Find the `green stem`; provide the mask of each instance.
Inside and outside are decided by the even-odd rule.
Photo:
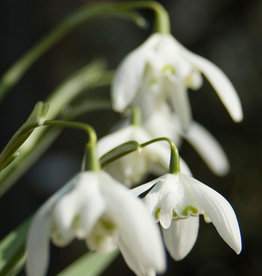
[[[151,144],[161,141],[166,141],[169,143],[171,151],[169,170],[170,174],[176,174],[180,172],[180,161],[179,154],[177,148],[173,142],[173,141],[166,137],[161,137],[149,141],[142,144],[139,144],[135,141],[129,141],[118,146],[114,148],[100,158],[100,161],[103,167],[112,162],[130,153],[138,150]]]
[[[89,5],[82,7],[78,10],[67,17],[56,27],[44,37],[9,68],[0,80],[0,100],[4,97],[7,92],[20,80],[25,73],[34,63],[38,59],[53,46],[71,31],[85,22],[96,17],[109,14],[120,15],[126,18],[134,21],[140,26],[144,26],[145,24],[144,18],[140,16],[134,11],[130,11],[130,9],[137,8],[148,8],[153,10],[156,15],[156,31],[162,33],[170,33],[170,28],[169,17],[165,9],[159,3],[151,1],[139,1],[135,2],[115,3],[104,3]]]
[[[180,161],[179,154],[177,148],[171,139],[170,139],[166,137],[159,137],[161,138],[157,138],[144,143],[139,146],[144,147],[145,147],[153,143],[161,141],[166,141],[169,143],[171,152],[170,163],[169,168],[169,172],[172,174],[176,174],[180,172]]]
[[[137,126],[141,125],[141,112],[139,108],[134,106],[132,106],[131,109],[131,125]]]
[[[78,122],[67,121],[59,120],[48,120],[43,123],[43,126],[50,126],[72,128],[80,129],[85,131],[89,136],[89,140],[87,144],[86,144],[84,161],[83,162],[83,169],[86,170],[94,171],[98,171],[101,169],[100,166],[99,160],[97,154],[97,150],[96,146],[97,138],[95,130],[89,125],[84,123]]]
[[[121,7],[131,9],[129,8],[142,9],[150,9],[154,11],[156,16],[155,21],[155,31],[164,34],[169,34],[171,31],[170,23],[170,19],[168,14],[166,10],[160,3],[153,1],[133,1],[131,2],[126,2],[121,5],[123,6]]]
[[[123,4],[109,3],[101,3],[97,4],[89,5],[82,7],[67,17],[56,27],[44,37],[9,68],[0,80],[0,100],[4,97],[7,92],[20,80],[25,73],[34,63],[34,62],[71,31],[85,22],[96,17],[106,15],[108,14],[119,15],[130,20],[134,20],[139,26],[145,25],[144,19],[135,12],[126,9],[131,9],[127,5],[127,3]],[[162,7],[158,4],[152,4],[155,2],[149,2],[148,7],[153,9],[158,15],[157,17],[159,22],[157,26],[166,25],[160,19],[164,13],[161,9]],[[130,3],[131,6],[141,6],[140,4]],[[142,7],[146,8],[147,6],[145,1]],[[164,30],[164,26],[159,28]]]
[[[59,115],[66,120],[73,120],[75,115],[76,114],[71,114],[72,109],[68,109],[69,104],[83,92],[88,92],[92,88],[107,86],[111,83],[112,72],[105,72],[102,62],[94,62],[89,65],[84,67],[74,74],[60,85],[47,100],[49,104],[49,110],[45,119],[54,119]],[[19,147],[19,154],[13,162],[0,173],[0,197],[14,185],[17,181],[37,160],[44,153],[57,137],[61,131],[57,129],[36,128],[29,138],[31,140]],[[86,111],[93,111],[94,104],[90,110],[86,104]],[[99,109],[102,107],[98,105],[97,108]],[[66,116],[64,110],[67,110]]]

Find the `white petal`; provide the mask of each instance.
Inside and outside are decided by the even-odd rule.
[[[131,103],[135,96],[143,79],[144,71],[147,59],[147,55],[150,50],[159,39],[157,35],[153,35],[145,41],[146,42],[130,53],[122,62],[118,68],[115,77],[113,81],[111,93],[113,108],[117,111],[122,111]]]
[[[200,182],[186,175],[180,174],[180,177],[184,183],[192,192],[192,194],[206,213],[216,228],[219,234],[230,247],[238,254],[241,252],[242,245],[240,231],[236,215],[232,207],[226,199],[220,194],[214,190]]]
[[[134,271],[136,275],[141,276],[155,276],[156,273],[152,267],[144,267],[143,264],[139,258],[139,254],[134,254],[134,252],[130,251],[129,248],[128,243],[127,245],[125,239],[123,239],[122,235],[119,235],[118,241],[118,245],[121,252],[126,262],[130,269]]]
[[[154,138],[163,137],[167,137],[171,139],[171,140],[175,142],[176,146],[179,146],[180,142],[181,139],[179,135],[178,130],[180,127],[180,123],[178,118],[175,114],[170,112],[166,105],[164,105],[161,109],[155,110],[154,113],[149,119],[144,122],[143,121],[143,126],[146,131]]]
[[[147,191],[154,185],[158,182],[160,181],[158,179],[154,179],[154,180],[144,184],[140,185],[135,188],[131,189],[130,192],[136,196],[138,196]]]
[[[228,172],[229,168],[229,162],[225,153],[223,149],[216,139],[203,127],[199,123],[194,122],[190,127],[186,133],[182,134],[185,140],[190,143],[195,150],[196,150],[206,163],[209,168],[216,174],[222,176]]]
[[[33,219],[29,230],[26,248],[27,255],[26,270],[28,276],[33,276],[37,275],[42,276],[46,273],[49,261],[49,234],[50,222],[48,210],[47,208],[41,208],[36,214]]]
[[[177,175],[171,174],[166,174],[165,179],[161,182],[158,183],[151,191],[147,196],[145,200],[147,204],[149,200],[154,194],[154,193],[158,193],[159,207],[160,205],[159,219],[160,225],[165,229],[169,228],[171,224],[173,216],[173,212],[179,213],[179,209],[178,207],[183,200],[184,196],[184,190],[182,185],[178,182],[178,178]]]
[[[181,127],[186,130],[190,126],[192,119],[192,115],[190,102],[189,101],[188,92],[186,88],[183,84],[179,83],[173,83],[172,81],[168,80],[167,80],[165,84],[165,87],[168,94],[168,98],[170,99],[173,106],[179,118],[181,123]]]
[[[58,199],[72,189],[74,183],[70,182],[52,196],[37,212],[33,218],[29,229],[26,246],[26,253],[27,257],[26,266],[27,276],[33,276],[38,275],[40,276],[45,275],[49,261],[49,236],[51,220],[50,214],[54,205]]]
[[[196,241],[198,235],[199,221],[199,217],[193,217],[191,216],[185,219],[175,220],[172,221],[171,226],[167,229],[162,229],[164,241],[167,249],[170,255],[177,261],[182,260],[190,252],[194,245]]]
[[[123,143],[124,143],[131,139],[130,137],[133,131],[132,126],[128,126],[130,127],[125,127],[122,129],[121,129],[103,137],[98,141],[97,146],[98,156],[100,157],[107,153],[109,151]]]
[[[223,72],[222,70],[218,68],[218,67],[208,60],[195,54],[190,52],[181,45],[180,44],[181,50],[181,54],[199,69],[206,77],[215,90],[234,121],[239,123],[243,119],[243,115],[241,103],[237,93],[231,82]]]
[[[76,233],[78,238],[85,238],[90,232],[96,223],[97,221],[106,210],[105,202],[102,195],[100,191],[99,180],[100,173],[94,172],[86,172],[83,179],[81,184],[82,186],[78,194],[81,205],[79,227]]]
[[[160,222],[161,226],[168,229],[172,221],[173,216],[173,212],[180,213],[181,206],[184,202],[185,195],[183,186],[178,182],[178,176],[174,174],[167,174],[163,176],[156,179],[157,183],[154,186],[144,198],[145,203],[149,211],[153,218]]]
[[[94,230],[86,239],[86,243],[89,249],[89,250],[99,252],[97,253],[105,254],[109,253],[116,249],[117,247],[115,240],[112,236],[108,235],[99,235],[96,233],[96,229],[94,229]]]
[[[104,180],[105,184],[102,188],[104,192],[104,197],[107,198],[107,210],[109,214],[118,226],[124,240],[133,255],[137,254],[142,264],[146,267],[151,267],[159,272],[163,272],[165,269],[165,257],[160,235],[159,230],[148,213],[143,203],[133,195],[123,186],[119,184],[108,175],[104,174]]]
[[[63,196],[63,198],[54,206],[53,217],[54,224],[56,229],[52,237],[55,244],[59,246],[64,246],[70,242],[74,236],[75,233],[78,238],[84,238],[87,236],[98,219],[104,211],[105,206],[98,189],[97,177],[95,173],[85,172],[78,175],[74,178],[72,180],[75,184],[73,191]]]
[[[149,145],[143,148],[143,152],[147,155],[148,164],[149,168],[148,167],[149,172],[155,175],[160,175],[164,174],[168,170],[170,159],[170,149],[168,144],[165,140],[164,142],[157,142]]]
[[[103,138],[99,139],[97,146],[98,150],[98,156],[100,157],[109,151],[123,143],[127,142],[131,140],[134,140],[140,143],[141,143],[145,142],[151,139],[150,135],[142,128],[137,126],[131,125],[126,127],[115,132],[105,136]]]
[[[186,162],[180,157],[180,169],[182,173],[186,174],[191,176],[192,174],[192,173]]]
[[[75,187],[67,193],[62,196],[60,200],[59,200],[54,204],[53,209],[51,216],[51,221],[52,225],[51,230],[51,234],[53,242],[58,246],[65,246],[73,240],[74,234],[72,227],[73,220],[76,215],[79,208],[79,202],[76,187],[81,178],[81,174],[77,174],[67,185]]]

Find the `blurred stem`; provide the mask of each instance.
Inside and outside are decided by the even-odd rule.
[[[132,106],[131,109],[131,125],[138,126],[142,125],[141,124],[141,112],[139,108],[134,106]]]
[[[176,174],[180,172],[180,159],[179,154],[177,148],[171,139],[170,139],[166,137],[161,137],[146,142],[141,144],[139,144],[135,141],[129,141],[118,146],[106,153],[100,158],[100,160],[102,167],[104,167],[108,164],[132,152],[141,150],[141,148],[148,146],[151,144],[161,141],[165,141],[169,143],[171,152],[170,160],[169,171],[172,174]]]
[[[84,165],[83,168],[86,171],[97,171],[101,170],[101,169],[97,154],[97,146],[96,148],[97,138],[96,133],[94,129],[91,125],[85,123],[79,122],[68,121],[58,120],[48,120],[43,123],[43,126],[50,126],[66,128],[72,128],[84,130],[88,135],[89,136],[89,140],[87,144],[86,144],[84,161],[83,162]]]
[[[73,13],[67,17],[50,32],[45,36],[38,42],[18,60],[12,65],[2,77],[0,81],[0,100],[4,97],[7,92],[18,82],[34,62],[38,59],[54,45],[59,41],[66,35],[71,31],[80,25],[87,21],[96,17],[109,14],[118,15],[122,16],[124,18],[135,21],[137,25],[141,26],[145,25],[145,21],[142,16],[135,12],[123,9],[122,4],[110,3],[98,3],[100,4],[87,5],[81,8]]]
[[[174,174],[176,174],[180,172],[180,160],[179,153],[177,148],[172,140],[166,137],[160,137],[155,139],[154,139],[144,143],[139,146],[144,147],[145,147],[153,143],[161,141],[165,141],[169,143],[171,152],[169,168],[169,173]]]
[[[154,11],[156,17],[155,18],[155,31],[164,34],[169,34],[171,31],[170,23],[170,19],[168,14],[165,8],[159,3],[155,1],[129,1],[122,4],[122,7],[130,9],[131,8],[140,9],[150,9]]]
[[[54,92],[48,99],[49,107],[49,111],[45,119],[53,119],[55,118],[64,111],[71,101],[81,94],[85,90],[97,87],[101,87],[110,84],[111,80],[112,72],[107,72],[101,63],[95,62],[81,69],[71,77],[68,79],[60,86]],[[60,130],[54,129],[49,130],[45,128],[37,129],[34,130],[34,131],[19,149],[19,154],[16,159],[3,170],[0,172],[0,197],[21,177],[48,148],[60,133]],[[68,117],[71,113],[71,112],[66,116],[66,119],[73,119]],[[97,104],[97,109],[101,108],[101,105]]]

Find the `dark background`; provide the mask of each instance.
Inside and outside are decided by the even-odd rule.
[[[230,201],[237,213],[242,232],[243,250],[238,257],[221,239],[212,225],[201,223],[198,240],[190,255],[180,262],[169,261],[169,269],[166,275],[215,275],[262,275],[261,230],[262,196],[261,173],[262,156],[262,122],[260,117],[262,98],[261,90],[262,64],[261,54],[262,44],[262,1],[218,0],[169,0],[160,2],[166,7],[170,14],[173,33],[178,40],[191,50],[213,61],[227,74],[234,84],[242,101],[244,113],[244,121],[240,124],[234,124],[209,84],[205,81],[204,85],[198,92],[190,92],[194,118],[212,132],[222,144],[229,157],[231,164],[231,171],[225,178],[219,178],[211,174],[194,151],[186,143],[182,149],[181,154],[190,166],[196,178],[208,184],[220,192]],[[141,30],[129,22],[111,17],[104,17],[86,23],[62,40],[38,61],[0,104],[0,148],[3,148],[16,129],[23,123],[37,101],[45,99],[64,78],[85,64],[97,58],[106,58],[109,68],[114,69],[123,57],[146,39],[151,30]],[[1,226],[0,230],[1,238],[20,223],[38,207],[46,198],[79,170],[85,138],[74,131],[66,130],[51,148],[27,174],[20,179],[16,185],[1,198],[0,207]],[[100,1],[38,0],[1,0],[0,15],[0,76],[4,73],[22,54],[73,10],[87,3]],[[49,275],[54,275],[78,255],[86,251],[84,243],[74,242],[71,246],[62,249],[52,247],[52,257]],[[110,128],[112,122],[119,117],[112,112],[103,112],[90,115],[85,120],[92,124],[103,126],[98,128],[99,136],[104,135]],[[106,271],[103,275],[131,275],[120,256]],[[152,12],[143,11],[143,15],[151,22],[153,18]],[[109,88],[101,93],[109,94]]]

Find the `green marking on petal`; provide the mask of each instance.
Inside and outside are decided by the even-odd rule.
[[[168,64],[166,65],[162,68],[162,72],[164,73],[168,71],[173,75],[175,75],[175,69],[172,65]]]
[[[116,228],[115,224],[111,221],[107,220],[101,220],[101,224],[105,230],[106,229],[108,231],[113,232]]]
[[[178,215],[174,210],[173,212],[173,217],[175,220],[178,216]]]
[[[72,230],[77,230],[79,226],[81,218],[81,217],[79,214],[75,216],[72,222],[72,227],[71,225]]]
[[[103,243],[105,239],[105,237],[100,235],[96,235],[94,238],[94,241],[97,247],[101,246]]]
[[[188,213],[190,212],[192,214],[197,214],[198,212],[198,211],[195,207],[191,206],[187,205],[189,206],[185,206],[187,207],[182,211],[182,215],[185,216],[191,215]]]
[[[155,212],[155,217],[158,221],[159,220],[159,216],[161,209],[161,207],[158,207]]]
[[[150,81],[150,85],[154,85],[157,84],[157,79],[156,78],[152,78]]]

